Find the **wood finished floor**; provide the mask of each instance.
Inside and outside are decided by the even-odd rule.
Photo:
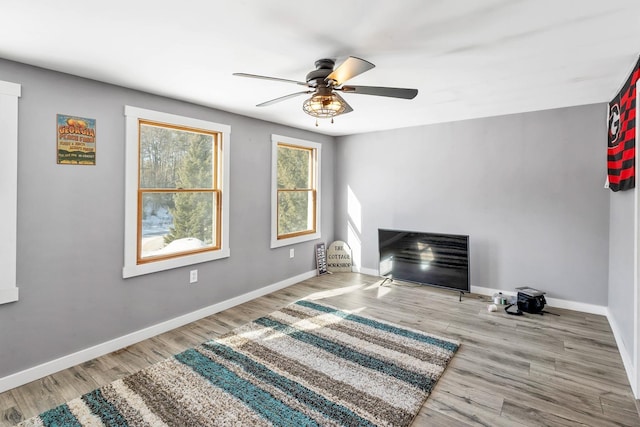
[[[640,419],[613,335],[605,317],[549,307],[555,315],[512,317],[502,312],[490,313],[486,310],[487,298],[477,295],[466,295],[461,303],[454,292],[399,283],[380,285],[381,279],[366,275],[343,273],[311,279],[142,342],[9,391],[0,394],[0,426],[10,426],[184,350],[302,298],[312,299],[460,341],[462,345],[415,420],[413,426],[575,426],[640,426]]]

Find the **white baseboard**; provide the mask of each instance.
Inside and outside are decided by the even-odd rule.
[[[585,303],[566,300],[553,298],[549,298],[545,297],[547,302],[550,307],[554,307],[578,311],[586,313],[594,314],[598,315],[607,316],[607,312],[608,310],[607,306],[603,306],[592,304]]]
[[[134,344],[144,340],[238,305],[287,287],[316,276],[317,272],[313,270],[221,302],[131,333],[91,347],[7,376],[0,379],[0,393],[20,386],[60,371]]]
[[[617,322],[608,309],[606,315],[612,330],[619,352],[621,356],[626,373],[635,398],[638,399],[639,395],[636,385],[636,370],[632,361],[632,357],[633,353],[628,350],[624,343],[620,329]]]
[[[366,268],[365,267],[353,266],[353,271],[356,272],[360,273],[374,276],[378,276],[379,275],[378,270]]]
[[[593,314],[607,316],[607,307],[598,305],[573,301],[554,298],[545,297],[548,306],[578,311]],[[471,292],[482,295],[493,296],[493,294],[501,292],[508,296],[515,296],[518,291],[508,291],[496,289],[475,286],[471,286]]]

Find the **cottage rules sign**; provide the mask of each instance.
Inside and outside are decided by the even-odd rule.
[[[352,263],[351,250],[348,244],[343,241],[336,241],[331,243],[327,251],[327,269],[331,272],[352,272]]]

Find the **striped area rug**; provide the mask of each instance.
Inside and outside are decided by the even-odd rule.
[[[316,303],[303,300],[247,324],[217,339],[205,343],[96,390],[23,422],[20,426],[273,426],[374,426],[407,426],[411,423],[459,346],[456,342]]]

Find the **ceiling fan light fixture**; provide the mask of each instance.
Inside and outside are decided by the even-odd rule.
[[[346,109],[346,105],[339,97],[334,94],[323,95],[317,94],[304,101],[303,106],[303,111],[309,115],[318,118],[331,118],[343,113]]]
[[[303,111],[316,119],[316,126],[318,126],[318,119],[330,118],[332,123],[335,116],[352,112],[353,109],[336,91],[403,99],[413,99],[419,93],[417,89],[371,86],[343,86],[345,82],[375,67],[372,63],[357,57],[350,56],[335,69],[335,59],[321,59],[315,62],[316,68],[307,74],[305,82],[293,80],[246,73],[233,73],[238,76],[291,83],[307,87],[307,90],[289,94],[258,104],[257,107],[264,107],[305,94],[312,94],[311,98],[307,99],[303,102]]]

